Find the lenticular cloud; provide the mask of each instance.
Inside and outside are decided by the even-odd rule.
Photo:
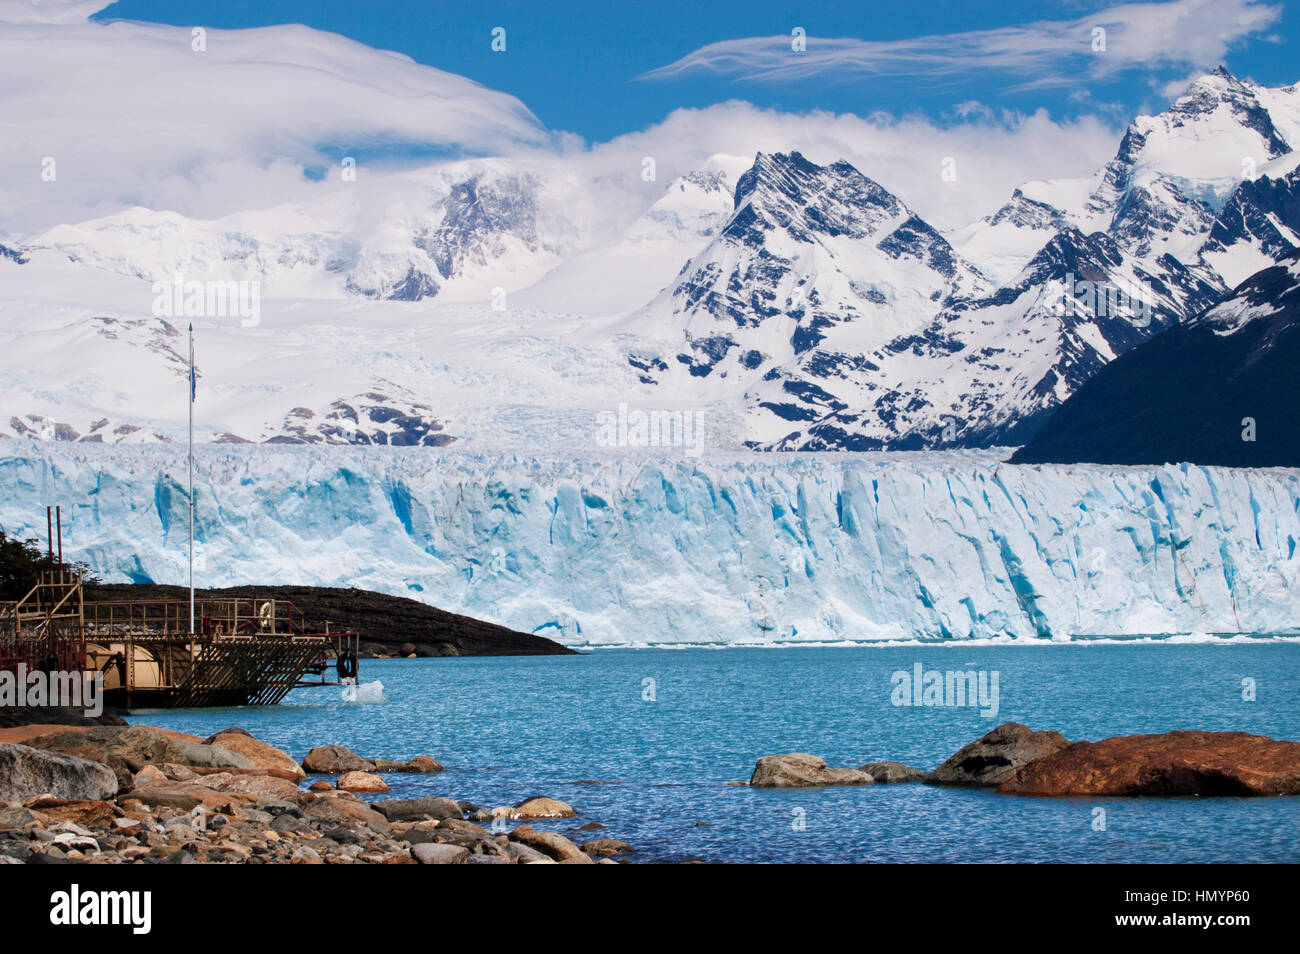
[[[7,211],[6,229],[22,231],[134,204],[211,216],[260,195],[258,179],[288,161],[304,167],[327,166],[339,156],[378,145],[411,146],[451,154],[484,154],[550,143],[550,133],[517,98],[389,51],[375,50],[344,37],[299,25],[193,32],[195,28],[85,19],[106,5],[101,2],[28,3],[0,0],[0,125],[14,131],[0,142],[0,203]],[[41,177],[53,158],[57,175]]]

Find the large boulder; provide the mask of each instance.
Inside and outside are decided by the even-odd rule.
[[[548,855],[520,842],[511,841],[506,846],[507,856],[518,864],[556,864],[555,860]]]
[[[375,768],[374,762],[361,757],[346,747],[339,745],[327,745],[312,748],[302,762],[303,768],[308,772],[316,774],[339,775],[353,771],[372,772]]]
[[[421,755],[405,761],[363,757],[342,745],[326,745],[312,748],[304,759],[302,765],[306,771],[314,774],[341,775],[351,771],[422,774],[429,774],[443,771],[443,766],[431,757]]]
[[[162,807],[185,813],[201,805],[210,813],[235,813],[254,800],[252,796],[242,793],[221,792],[205,786],[186,782],[167,781],[159,782],[150,779],[147,784],[130,790],[123,800],[133,799],[148,807]]]
[[[803,753],[790,753],[763,757],[757,763],[750,781],[751,786],[769,788],[792,788],[840,785],[868,785],[874,782],[871,776],[857,769],[841,768],[827,768],[823,758]]]
[[[528,820],[576,817],[577,812],[565,802],[542,796],[530,798],[512,807],[500,807],[493,810],[493,816],[497,818],[508,818],[518,820]]]
[[[197,777],[193,784],[221,793],[248,795],[257,798],[275,798],[296,801],[306,794],[300,790],[296,784],[280,777],[265,774],[243,773],[216,773]]]
[[[462,818],[464,813],[458,803],[450,799],[432,796],[413,799],[398,799],[386,800],[373,803],[371,807],[380,813],[390,821],[412,821],[424,819]]]
[[[353,797],[333,794],[320,796],[307,803],[302,812],[308,818],[324,822],[329,822],[349,828],[359,823],[377,832],[387,833],[390,829],[389,821],[385,816],[363,802]]]
[[[245,756],[216,745],[178,740],[174,742],[184,758],[183,764],[193,767],[224,769],[254,769],[252,761]]]
[[[581,863],[591,863],[591,858],[569,839],[559,833],[550,831],[537,831],[525,825],[517,828],[508,835],[510,841],[520,843],[537,851],[558,862]]]
[[[894,784],[920,782],[925,780],[929,773],[897,761],[879,761],[862,765],[859,770],[868,775],[878,784]]]
[[[1161,734],[1122,736],[1095,742],[1078,742],[1022,766],[999,790],[1011,794],[1050,796],[1259,796],[1300,794],[1300,742],[1277,741],[1267,737],[1238,732],[1173,731]]]
[[[450,844],[428,843],[414,845],[411,853],[419,864],[465,864],[470,855],[470,851],[465,847]]]
[[[269,774],[296,782],[305,778],[306,774],[296,761],[285,752],[255,738],[244,730],[236,728],[221,731],[205,740],[205,744],[218,747],[242,756],[250,762],[252,767]]]
[[[342,791],[356,793],[385,793],[389,791],[389,786],[377,775],[363,771],[349,771],[340,776],[337,782],[337,789]]]
[[[1060,733],[1053,731],[1034,731],[1020,723],[1004,723],[978,740],[965,746],[947,760],[925,779],[929,784],[974,787],[997,787],[1008,781],[1022,766],[1061,750],[1071,744]]]
[[[167,763],[184,764],[186,760],[176,741],[158,730],[144,726],[103,726],[88,729],[59,732],[31,739],[28,744],[35,748],[67,754],[102,763],[114,771],[122,790],[129,790],[133,775],[146,765],[161,765]]]
[[[61,799],[102,800],[113,797],[119,789],[120,779],[110,768],[100,762],[24,745],[0,744],[0,802],[22,802],[47,793]]]

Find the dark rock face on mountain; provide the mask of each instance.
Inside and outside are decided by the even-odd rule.
[[[1294,248],[1293,237],[1300,233],[1300,169],[1293,169],[1288,173],[1275,176],[1265,175],[1243,182],[1234,192],[1216,219],[1201,249],[1201,258],[1214,261],[1217,254],[1227,254],[1236,246],[1248,244],[1263,255],[1276,260],[1282,258]]]
[[[1205,81],[1193,83],[1188,90],[1166,113],[1174,125],[1185,125],[1226,106],[1238,126],[1255,132],[1266,142],[1269,155],[1276,158],[1300,143],[1289,143],[1266,108],[1261,104],[1252,86],[1236,77],[1221,64],[1208,74]]]
[[[443,219],[438,226],[415,237],[414,245],[427,253],[444,279],[454,277],[466,264],[482,266],[501,254],[505,237],[512,237],[531,250],[539,245],[535,226],[537,211],[534,197],[538,184],[528,175],[492,179],[477,176],[456,184],[445,202]]]
[[[352,629],[360,634],[363,651],[391,654],[434,656],[559,655],[574,652],[555,641],[439,609],[411,599],[350,588],[295,586],[213,588],[195,592],[202,599],[241,598],[271,598],[290,601],[310,621],[330,620],[332,631]],[[86,600],[135,600],[188,599],[188,590],[184,587],[145,583],[137,584],[102,584],[86,588]]]
[[[313,444],[337,444],[441,447],[453,443],[456,438],[444,432],[444,424],[436,417],[432,408],[413,399],[409,389],[387,382],[380,382],[393,393],[371,391],[334,401],[319,413],[308,407],[295,407],[286,414],[278,431],[267,439],[266,443]]]
[[[345,286],[347,294],[379,300],[416,301],[435,296],[439,289],[436,279],[426,270],[413,263],[403,264],[404,271],[400,274],[395,271],[386,271],[361,275],[355,273],[349,276]]]
[[[380,300],[415,302],[438,296],[446,282],[462,276],[466,271],[482,270],[521,254],[547,249],[537,230],[538,210],[536,196],[541,184],[532,174],[477,173],[452,184],[448,195],[429,211],[436,224],[414,224],[409,247],[358,259],[355,254],[339,263],[336,270],[349,271],[345,287],[349,294]]]
[[[1170,328],[1104,367],[1052,415],[1031,441],[1011,458],[1014,463],[1079,463],[1154,464],[1174,462],[1236,466],[1300,466],[1300,403],[1295,400],[1296,369],[1300,366],[1300,251],[1293,251],[1278,265],[1262,270],[1238,287],[1228,299],[1189,323]]]

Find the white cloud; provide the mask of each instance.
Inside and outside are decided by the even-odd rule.
[[[347,152],[389,144],[415,144],[454,153],[483,154],[549,144],[552,136],[518,99],[392,52],[378,51],[341,36],[294,25],[206,33],[206,52],[194,52],[190,28],[123,22],[85,21],[105,2],[0,2],[0,129],[0,224],[12,231],[25,231],[119,207],[124,202],[174,209],[191,215],[214,216],[277,195],[283,200],[313,188],[294,168],[324,164],[322,146]],[[42,182],[42,162],[53,157],[56,181]]]
[[[843,158],[896,194],[937,228],[956,228],[997,209],[1026,179],[1088,176],[1113,155],[1121,132],[1092,117],[1058,123],[1042,111],[1031,114],[972,112],[973,120],[944,127],[923,118],[898,118],[881,112],[868,117],[820,112],[794,115],[734,101],[702,109],[680,109],[655,126],[594,147],[588,156],[575,160],[588,164],[592,181],[621,182],[652,200],[676,176],[703,166],[706,157],[719,152],[753,158],[754,153],[797,150],[820,164]],[[643,156],[655,157],[659,181],[646,185],[638,180]],[[944,181],[941,174],[943,160],[955,159],[956,181]]]
[[[1237,42],[1262,33],[1280,18],[1281,6],[1254,0],[1177,0],[1163,3],[1133,3],[1114,6],[1072,20],[1042,21],[1019,26],[887,41],[808,37],[805,52],[792,52],[790,36],[731,39],[706,45],[674,62],[644,74],[645,79],[663,79],[705,71],[745,80],[787,82],[823,76],[849,81],[872,77],[905,77],[921,83],[953,82],[983,71],[1025,79],[1017,88],[1070,85],[1127,69],[1189,69],[1217,65]],[[1104,28],[1105,52],[1094,51],[1094,28]]]
[[[65,24],[81,22],[111,5],[117,0],[0,0],[0,23],[16,24],[23,23]]]

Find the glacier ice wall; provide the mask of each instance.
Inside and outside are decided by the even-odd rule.
[[[363,587],[412,597],[574,645],[755,644],[952,637],[1039,639],[1100,635],[1300,631],[1300,471],[1195,467],[1009,466],[988,452],[798,455],[666,460],[630,457],[548,460],[422,450],[203,445],[196,452],[196,572],[200,585],[295,583]],[[7,441],[0,444],[0,528],[44,538],[44,506],[63,505],[66,550],[110,580],[185,581],[187,528],[183,447],[117,447]]]

